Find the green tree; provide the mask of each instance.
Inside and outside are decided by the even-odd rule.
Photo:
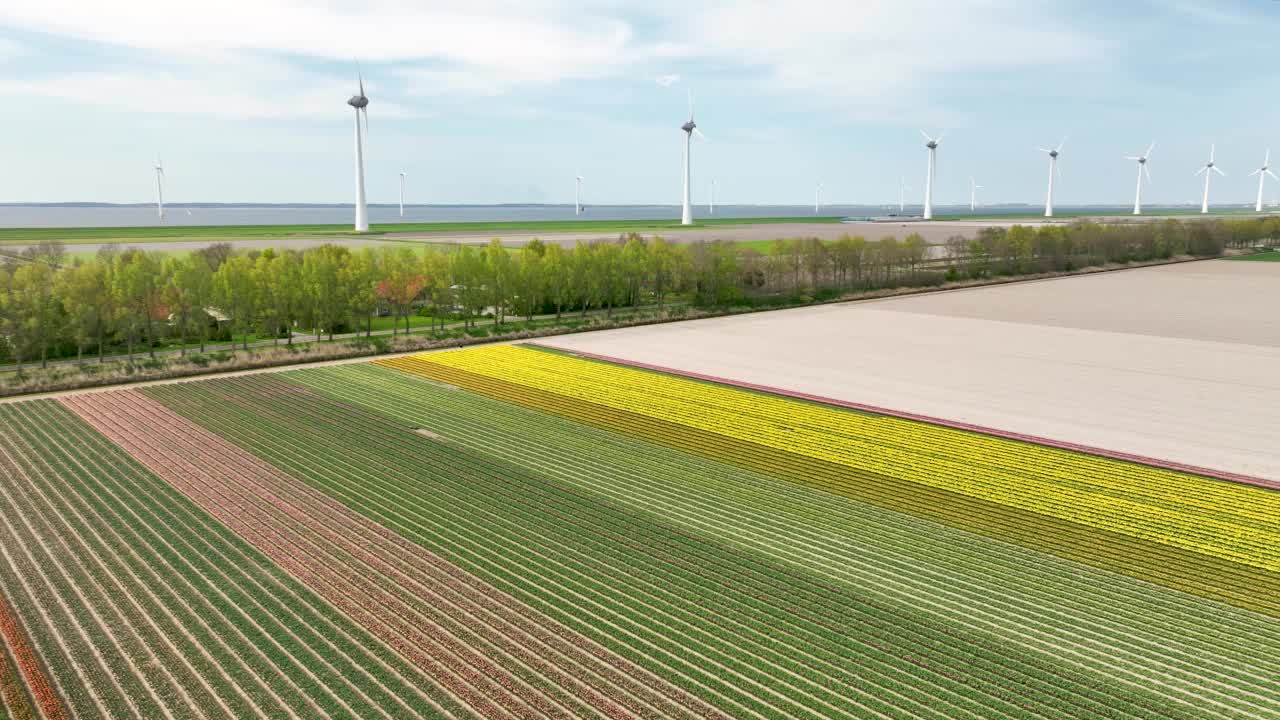
[[[573,296],[573,282],[572,259],[560,245],[552,244],[546,248],[543,260],[543,273],[545,280],[545,290],[547,298],[555,306],[556,322],[560,322],[563,308],[570,303]]]
[[[580,317],[585,318],[587,311],[597,298],[600,288],[595,269],[594,246],[583,243],[579,241],[575,245],[570,261],[571,277],[570,286],[575,289],[574,295],[580,304]]]
[[[135,249],[128,249],[114,256],[112,274],[112,294],[120,328],[124,334],[128,350],[128,362],[133,364],[136,343],[145,336],[149,355],[154,358],[155,331],[154,326],[156,312],[162,307],[159,285],[159,256]]]
[[[676,251],[661,237],[654,237],[650,244],[647,257],[648,265],[647,275],[652,285],[652,289],[658,308],[659,315],[663,313],[665,300],[676,281],[677,261]]]
[[[358,252],[351,254],[341,269],[341,283],[347,290],[353,315],[365,319],[366,338],[371,336],[373,318],[378,312],[380,305],[378,285],[381,272],[378,256],[371,247],[364,247]]]
[[[82,361],[84,348],[91,343],[96,343],[99,364],[105,361],[105,343],[113,311],[109,266],[100,259],[95,258],[60,271],[58,275],[58,293],[68,318],[69,326],[76,342],[78,362]]]
[[[233,334],[241,334],[243,346],[247,351],[249,331],[255,326],[257,306],[260,296],[255,285],[256,276],[254,263],[247,255],[235,255],[222,263],[213,276],[213,301],[231,321]]]
[[[648,245],[638,233],[630,233],[622,250],[621,263],[621,269],[626,288],[626,305],[636,306],[641,303],[641,290],[648,285],[650,280],[649,253],[650,249]]]
[[[488,289],[488,302],[493,308],[495,326],[503,321],[512,297],[512,290],[515,283],[514,265],[510,254],[498,238],[493,238],[484,251],[485,284]]]
[[[452,255],[451,270],[458,302],[465,316],[464,327],[473,326],[472,318],[480,316],[488,300],[489,292],[485,284],[487,273],[484,255],[472,247],[463,245]]]
[[[350,253],[347,248],[330,244],[311,249],[304,255],[302,273],[303,280],[304,314],[317,337],[326,333],[331,341],[336,330],[342,327],[349,316],[349,297],[342,280],[342,269]]]
[[[450,257],[444,252],[430,248],[424,255],[422,261],[423,273],[426,279],[426,288],[424,295],[429,303],[431,311],[431,329],[434,333],[438,322],[442,330],[445,316],[451,314],[454,301],[453,280],[450,268]]]
[[[525,245],[518,254],[515,272],[516,283],[515,294],[517,305],[528,322],[532,320],[534,315],[542,306],[546,291],[544,260],[546,249],[541,243],[535,240]]]
[[[377,284],[377,295],[388,304],[393,313],[393,337],[401,317],[405,319],[405,333],[410,334],[410,317],[413,304],[419,299],[427,285],[427,278],[421,271],[421,265],[413,250],[406,247],[399,247],[392,249],[386,249],[380,254],[382,279]]]

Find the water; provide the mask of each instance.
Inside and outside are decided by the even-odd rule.
[[[165,226],[211,225],[263,225],[350,224],[353,217],[352,207],[339,205],[278,206],[194,205],[172,205],[166,207]],[[154,206],[42,205],[0,205],[0,228],[67,227],[143,227],[160,225]],[[562,221],[574,219],[573,205],[406,206],[404,219],[398,216],[398,206],[370,206],[370,222],[376,224],[449,222]],[[603,205],[589,207],[581,218],[588,220],[628,220],[679,219],[679,206],[643,205]],[[718,205],[714,215],[708,215],[706,206],[695,207],[695,217],[753,218],[758,217],[805,217],[814,215],[814,206],[762,205]],[[881,216],[897,210],[897,205],[829,205],[822,208],[821,215],[858,217]],[[1014,205],[979,208],[981,215],[1035,213],[1037,207]],[[1119,206],[1062,207],[1057,208],[1061,213],[1085,211],[1103,214],[1123,213],[1125,209]],[[936,206],[937,214],[967,213],[967,206]],[[907,206],[907,214],[919,213],[919,207]]]

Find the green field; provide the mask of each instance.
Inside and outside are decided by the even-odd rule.
[[[560,221],[459,222],[451,223],[412,223],[372,225],[369,233],[355,233],[346,225],[170,226],[99,228],[0,228],[0,244],[30,244],[45,241],[55,241],[71,244],[91,244],[119,242],[223,241],[245,239],[314,238],[354,238],[406,233],[423,234],[455,234],[501,232],[647,232],[681,228],[680,220],[568,220]],[[789,223],[836,223],[841,217],[726,218],[700,219],[692,227]]]
[[[0,624],[9,613],[35,654],[22,655],[0,634],[0,716],[219,718],[255,717],[755,720],[972,720],[1280,718],[1280,525],[1273,491],[967,432],[514,346],[491,346],[352,364],[88,393],[0,405]],[[38,714],[24,704],[43,678],[52,689]]]
[[[1240,261],[1280,262],[1280,250],[1273,250],[1267,252],[1231,257],[1226,259]]]

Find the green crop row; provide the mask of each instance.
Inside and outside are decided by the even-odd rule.
[[[866,504],[844,501],[781,480],[502,402],[424,382],[372,365],[291,372],[289,377],[342,400],[376,410],[411,427],[428,428],[449,443],[494,455],[683,527],[860,588],[879,586],[882,599],[910,603],[939,612],[963,608],[956,621],[993,627],[1008,641],[1053,649],[1055,642],[1070,642],[1070,653],[1086,653],[1141,673],[1171,672],[1193,693],[1231,699],[1256,686],[1259,700],[1280,694],[1274,650],[1280,645],[1280,624],[1273,619],[990,540]]]
[[[21,403],[0,409],[0,427],[32,480],[21,488],[27,515],[61,527],[59,537],[74,543],[67,555],[97,565],[84,579],[97,578],[97,595],[84,594],[86,606],[101,614],[128,601],[138,606],[112,628],[129,628],[140,635],[134,651],[142,656],[168,657],[163,666],[155,662],[148,671],[169,673],[166,684],[123,661],[108,665],[122,686],[135,689],[125,697],[109,683],[98,682],[96,696],[80,698],[75,714],[121,717],[160,714],[127,708],[154,693],[174,716],[247,716],[293,714],[329,717],[440,717],[439,706],[418,689],[432,685],[399,657],[291,579],[65,409],[51,402]],[[63,689],[82,683],[79,668],[67,667],[54,643],[40,648]],[[104,652],[114,646],[87,618],[83,625],[91,634],[87,652]],[[54,594],[60,599],[77,596],[65,585]],[[39,577],[28,567],[16,569],[23,578]],[[165,638],[175,649],[165,656]],[[85,655],[79,667],[93,667]]]
[[[1106,682],[1111,666],[1059,662],[1049,654],[1014,648],[959,623],[937,621],[892,605],[875,605],[847,589],[724,545],[689,536],[655,520],[568,489],[541,475],[435,443],[381,417],[291,390],[276,379],[242,379],[148,389],[146,393],[337,497],[341,501],[459,563],[550,614],[561,614],[594,636],[728,709],[769,716],[1026,717],[1060,714],[1129,717],[1196,717],[1168,703],[1175,690],[1159,695],[1135,683]],[[1223,706],[1223,717],[1243,714]]]
[[[934,520],[1142,579],[1280,617],[1280,573],[1177,547],[1025,510],[885,474],[869,472],[799,453],[788,452],[704,430],[431,363],[420,362],[413,365],[413,372],[500,399],[559,414],[580,422],[630,434],[655,442]]]

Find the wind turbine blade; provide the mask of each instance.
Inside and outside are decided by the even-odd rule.
[[[1276,174],[1269,169],[1266,172],[1266,174],[1276,179],[1280,179]]]
[[[1214,167],[1213,165],[1213,170],[1219,174],[1219,175],[1224,176],[1227,174],[1215,165]]]
[[[368,121],[367,106],[363,108],[362,107],[361,111],[364,121],[365,127],[365,131],[366,137],[369,133],[369,126]]]
[[[704,141],[708,141],[707,137],[703,134],[700,128],[694,127],[693,132],[695,135]]]
[[[362,73],[358,69],[358,76],[359,92],[360,96],[365,96],[365,92],[364,88],[363,83]]]
[[[1248,174],[1248,178],[1253,176],[1258,175],[1264,171],[1262,169],[1258,169]]]
[[[1063,138],[1057,146],[1055,150],[1060,152],[1062,148],[1067,140],[1067,136],[1064,136]]]
[[[1052,151],[1048,149],[1043,147],[1037,146],[1035,149],[1041,152],[1048,153]]]
[[[1216,144],[1211,144],[1211,152],[1209,161],[1212,163],[1214,160],[1216,149]]]
[[[1265,159],[1264,160],[1264,164],[1265,166],[1269,166],[1269,162],[1270,150],[1269,147],[1266,151]]]
[[[1193,174],[1197,175],[1197,176],[1207,171],[1208,170],[1208,166],[1203,166]]]
[[[1141,159],[1141,157],[1135,156],[1125,156],[1124,159],[1132,161],[1137,161]]]
[[[1151,177],[1149,167],[1145,164],[1142,166],[1145,173],[1148,183],[1151,181]]]
[[[923,130],[920,130],[921,135],[929,142],[935,142],[934,138],[933,138]]]
[[[1061,166],[1056,162],[1054,162],[1054,167],[1058,177],[1060,179],[1062,175],[1061,170]]]
[[[1153,140],[1149,146],[1144,156],[1149,157],[1153,150],[1156,145],[1156,141]]]
[[[689,115],[689,120],[692,122],[694,118],[694,101],[691,89],[688,89],[687,92],[688,97]]]
[[[940,143],[945,136],[947,135],[947,131],[943,130],[940,134],[935,141],[935,142]]]

